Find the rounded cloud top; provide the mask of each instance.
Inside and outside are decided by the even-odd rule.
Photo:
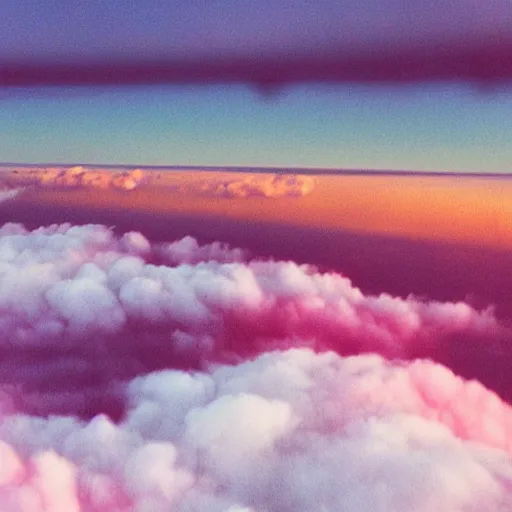
[[[54,225],[29,231],[19,224],[5,224],[0,230],[0,510],[39,512],[226,511],[264,512],[357,511],[470,512],[512,510],[512,410],[504,400],[475,380],[467,380],[433,360],[450,353],[462,339],[465,360],[474,352],[479,360],[493,347],[509,358],[510,334],[488,309],[478,311],[465,302],[443,302],[365,294],[341,274],[320,272],[309,265],[252,258],[247,252],[217,242],[202,244],[190,237],[155,245],[135,231],[118,237],[105,225]]]
[[[105,169],[91,169],[81,166],[75,166],[70,168],[50,167],[52,168],[14,169],[11,173],[11,179],[19,183],[40,186],[75,187],[76,188],[96,188],[103,189],[114,188],[126,190],[132,190],[145,182],[145,175],[143,171],[139,169],[129,171],[117,172]]]
[[[159,171],[138,169],[121,171],[105,168],[90,168],[82,166],[73,167],[51,167],[17,168],[11,169],[7,181],[12,187],[29,185],[41,187],[79,188],[133,190],[142,185],[150,184],[194,196],[205,197],[244,198],[248,197],[287,198],[301,197],[312,193],[316,180],[311,176],[275,173],[269,172],[261,173],[209,171],[196,170],[192,171],[174,170]]]

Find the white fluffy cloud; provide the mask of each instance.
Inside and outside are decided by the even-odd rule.
[[[464,302],[450,303],[364,294],[344,276],[289,262],[251,260],[246,252],[217,243],[202,245],[190,237],[163,244],[152,244],[138,232],[117,237],[105,226],[56,225],[29,231],[19,224],[1,226],[0,230],[0,510],[113,512],[144,511],[348,511],[504,511],[512,509],[512,409],[477,381],[465,381],[443,366],[424,359],[450,350],[452,337],[461,337],[481,356],[511,335],[488,310],[477,311]]]
[[[50,324],[69,341],[81,330],[85,333],[98,332],[106,334],[120,331],[128,325],[151,323],[157,329],[166,329],[166,341],[172,344],[172,337],[179,332],[206,336],[215,340],[217,353],[246,351],[257,354],[264,348],[279,346],[288,349],[297,337],[321,349],[332,348],[340,352],[377,351],[389,356],[405,357],[418,348],[420,341],[425,347],[434,346],[453,333],[469,333],[473,335],[494,335],[502,330],[489,309],[479,312],[462,302],[454,303],[426,302],[412,298],[402,299],[386,295],[366,296],[345,277],[334,273],[318,273],[314,268],[289,262],[263,261],[245,261],[247,253],[216,243],[200,246],[190,236],[176,242],[152,246],[140,233],[129,233],[118,239],[104,226],[94,225],[79,227],[56,225],[27,232],[20,225],[5,225],[0,231],[0,303],[6,313],[0,316],[6,342],[19,344],[31,339],[33,332],[37,343],[39,332],[49,329]]]
[[[456,378],[449,370],[424,360],[408,364],[393,364],[373,354],[343,358],[333,353],[316,354],[307,349],[268,353],[236,366],[221,366],[204,373],[164,371],[135,379],[128,388],[130,407],[124,419],[117,425],[101,415],[86,423],[68,418],[42,419],[20,415],[5,416],[0,423],[0,450],[3,462],[0,474],[0,503],[3,509],[40,511],[67,510],[105,511],[226,510],[339,511],[377,510],[454,511],[509,510],[512,506],[512,410],[479,385]]]
[[[209,244],[199,245],[195,238],[187,236],[179,240],[169,243],[160,244],[160,253],[165,261],[170,264],[194,264],[213,260],[226,263],[233,262],[244,262],[249,256],[248,252],[237,248],[231,248],[227,245],[219,242],[214,242]]]

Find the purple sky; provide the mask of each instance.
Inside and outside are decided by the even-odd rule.
[[[4,1],[0,6],[0,31],[2,35],[0,59],[20,66],[27,63],[98,62],[126,60],[140,64],[148,59],[176,63],[174,74],[160,79],[174,81],[186,80],[201,79],[230,80],[233,73],[241,80],[262,80],[298,80],[311,79],[334,71],[339,80],[381,79],[398,79],[412,73],[413,77],[435,79],[451,75],[490,78],[497,74],[512,75],[512,67],[507,57],[512,49],[512,4],[506,0],[497,0],[485,3],[474,0],[461,1],[401,2],[394,0],[347,1],[325,0],[321,3],[304,0],[221,0],[206,2],[147,0],[105,2],[98,0],[59,2]],[[203,77],[197,67],[184,71],[196,59],[207,59],[209,63],[229,62],[236,57],[244,57],[234,68],[212,70]],[[266,60],[282,57],[299,62],[290,70],[270,69]],[[112,81],[136,81],[141,75],[118,72]],[[163,69],[145,69],[147,75],[165,74]],[[58,67],[48,71],[58,80]],[[108,67],[99,69],[98,74],[108,75]],[[276,68],[286,67],[279,59]],[[3,81],[15,80],[4,74]],[[21,74],[18,80],[31,80]],[[102,80],[97,76],[88,80]]]
[[[406,3],[395,0],[344,1],[326,0],[320,3],[307,0],[225,0],[188,2],[172,0],[101,1],[97,0],[63,2],[52,0],[44,2],[21,0],[5,0],[0,6],[2,37],[1,57],[41,57],[69,56],[73,58],[115,55],[206,55],[218,52],[249,52],[299,50],[317,50],[323,47],[343,47],[350,51],[376,50],[376,44],[385,45],[421,44],[453,40],[471,42],[505,33],[511,36],[512,6],[507,0],[484,2],[474,0],[458,1],[450,0],[426,2],[415,0]]]
[[[509,121],[512,115],[510,84],[512,73],[512,5],[508,0],[407,2],[388,0],[355,1],[250,0],[195,2],[153,0],[135,1],[5,1],[0,3],[0,126],[0,161],[85,162],[126,163],[356,167],[455,170],[510,171],[512,130]],[[279,87],[290,82],[315,82],[327,80],[329,86]],[[64,85],[109,85],[107,89],[62,89]],[[148,83],[184,85],[188,87],[140,87]],[[234,85],[219,87],[218,82],[247,83],[249,89]],[[139,83],[138,89],[115,88]],[[259,93],[278,92],[269,99]],[[40,88],[43,84],[57,86],[51,89]],[[6,85],[25,86],[12,89]]]

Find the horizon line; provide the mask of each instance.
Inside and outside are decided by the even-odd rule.
[[[266,166],[234,165],[185,165],[173,164],[169,165],[157,164],[114,164],[78,162],[72,163],[44,162],[38,163],[0,162],[0,171],[5,167],[74,167],[122,169],[162,170],[179,171],[240,172],[266,173],[283,174],[344,175],[370,175],[413,176],[417,175],[426,176],[474,176],[497,177],[512,176],[512,171],[464,171],[430,170],[388,169],[364,168],[323,167],[270,165]]]

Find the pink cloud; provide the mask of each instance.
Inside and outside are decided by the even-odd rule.
[[[492,336],[505,331],[497,324],[491,310],[476,311],[464,302],[453,303],[427,302],[410,297],[403,299],[386,295],[366,296],[345,277],[335,273],[319,273],[313,267],[280,261],[244,261],[245,252],[217,243],[200,246],[190,237],[171,243],[152,245],[139,233],[129,233],[118,239],[106,227],[95,225],[76,227],[58,225],[27,232],[19,225],[5,225],[0,232],[0,260],[3,266],[2,303],[10,311],[1,320],[12,343],[23,344],[34,335],[37,344],[38,332],[51,322],[61,326],[56,331],[68,337],[77,325],[100,332],[120,331],[135,324],[149,322],[156,329],[165,326],[169,333],[181,331],[215,338],[215,357],[232,352],[257,353],[267,347],[291,347],[297,337],[320,349],[334,349],[342,353],[358,351],[377,351],[388,356],[405,357],[423,347],[434,347],[452,333]],[[147,263],[151,259],[159,261],[159,265]]]
[[[310,511],[320,504],[327,510],[456,510],[467,511],[508,509],[512,504],[512,447],[511,442],[512,410],[491,393],[453,375],[449,370],[427,361],[397,364],[373,354],[343,358],[331,352],[316,354],[307,349],[268,353],[239,365],[214,367],[198,374],[167,370],[133,380],[128,387],[129,411],[118,425],[100,415],[88,422],[56,417],[45,419],[16,415],[4,417],[0,424],[0,450],[4,462],[0,474],[0,504],[13,510],[30,501],[31,510],[80,510],[103,511],[147,509],[152,510],[285,510]]]
[[[292,262],[252,260],[246,252],[218,243],[201,245],[191,238],[155,245],[135,231],[117,238],[105,225],[55,225],[30,231],[15,223],[0,227],[0,459],[0,508],[4,510],[126,512],[133,510],[283,511],[338,510],[509,510],[512,506],[512,409],[501,398],[476,381],[466,381],[445,367],[426,359],[450,350],[453,337],[460,337],[483,357],[492,346],[510,339],[510,332],[496,320],[491,309],[478,311],[463,302],[454,303],[364,294],[346,277]]]

